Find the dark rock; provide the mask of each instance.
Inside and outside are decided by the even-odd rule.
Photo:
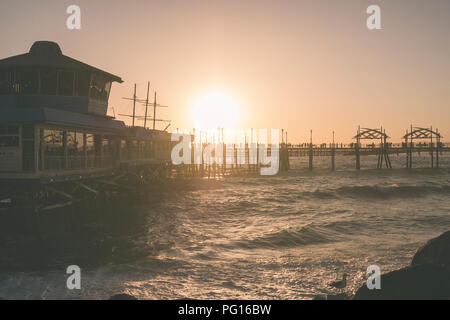
[[[317,295],[313,297],[313,300],[350,300],[350,296],[349,295],[345,293],[341,293],[341,294],[322,295]]]
[[[348,294],[344,293],[339,293],[341,294],[337,294],[327,295],[326,300],[349,300],[350,298],[350,296]]]
[[[445,300],[450,299],[450,269],[438,265],[426,264],[421,265],[417,265],[394,271],[381,276],[381,290],[369,290],[365,284],[355,293],[354,300]]]
[[[436,238],[430,240],[421,248],[417,252],[414,256],[411,264],[414,266],[424,264],[432,264],[444,266],[450,269],[450,231],[448,231]]]
[[[111,300],[139,300],[133,296],[126,294],[117,294],[112,296],[108,299]]]

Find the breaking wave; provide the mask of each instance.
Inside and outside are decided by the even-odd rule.
[[[449,195],[450,193],[450,185],[436,186],[421,185],[419,186],[408,185],[402,186],[395,185],[387,186],[369,186],[345,186],[334,189],[320,189],[310,192],[302,192],[301,196],[310,196],[319,199],[335,199],[348,197],[351,198],[385,199],[400,198],[414,198],[421,197],[432,194]]]

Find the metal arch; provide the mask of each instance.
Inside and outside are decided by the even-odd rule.
[[[403,136],[403,139],[409,138],[416,139],[426,139],[430,138],[434,136],[435,137],[441,138],[443,137],[439,133],[428,128],[426,128],[414,127],[412,132],[410,132]]]
[[[353,139],[358,139],[363,140],[361,139],[372,140],[386,139],[390,138],[387,134],[381,131],[381,129],[375,129],[363,128],[360,130],[362,130],[359,134],[353,137]]]

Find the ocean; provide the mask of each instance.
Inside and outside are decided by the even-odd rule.
[[[231,177],[219,180],[196,179],[159,186],[134,205],[113,204],[107,209],[75,210],[73,216],[63,213],[43,217],[44,240],[37,241],[28,235],[5,233],[0,237],[0,297],[8,299],[106,299],[117,293],[127,293],[143,299],[311,299],[315,296],[336,293],[327,284],[348,273],[348,285],[345,291],[350,294],[364,284],[368,265],[378,265],[383,273],[407,266],[418,248],[428,240],[450,229],[450,156],[445,154],[441,159],[441,169],[429,170],[429,155],[414,155],[414,170],[404,170],[404,155],[392,156],[393,169],[376,170],[376,157],[362,156],[361,172],[354,170],[354,157],[337,156],[335,173],[329,170],[329,158],[316,158],[314,172],[307,171],[307,158],[291,159],[292,170],[277,176]],[[69,265],[78,265],[81,269],[81,290],[68,290],[66,269]]]

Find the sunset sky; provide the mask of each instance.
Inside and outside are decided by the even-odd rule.
[[[195,104],[217,94],[230,103],[241,115],[234,125],[241,128],[285,128],[289,133],[289,140],[294,143],[308,141],[309,130],[313,129],[315,142],[330,141],[334,129],[338,141],[348,142],[360,124],[365,127],[384,127],[396,142],[410,125],[439,127],[445,141],[450,141],[450,0],[392,0],[388,1],[372,0],[279,0],[275,1],[253,0],[137,0],[131,1],[105,0],[85,1],[1,0],[0,5],[0,33],[1,37],[0,58],[27,52],[35,40],[57,41],[65,54],[120,76],[125,80],[124,84],[114,84],[110,101],[116,113],[131,113],[132,105],[121,97],[131,97],[134,83],[138,83],[138,96],[144,98],[148,79],[152,89],[158,91],[161,103],[171,108],[159,110],[159,117],[173,120],[172,129],[194,127]],[[366,8],[372,4],[380,5],[382,12],[382,30],[368,30],[366,26]],[[82,15],[82,30],[68,30],[66,26],[66,8],[72,4],[80,5]]]

